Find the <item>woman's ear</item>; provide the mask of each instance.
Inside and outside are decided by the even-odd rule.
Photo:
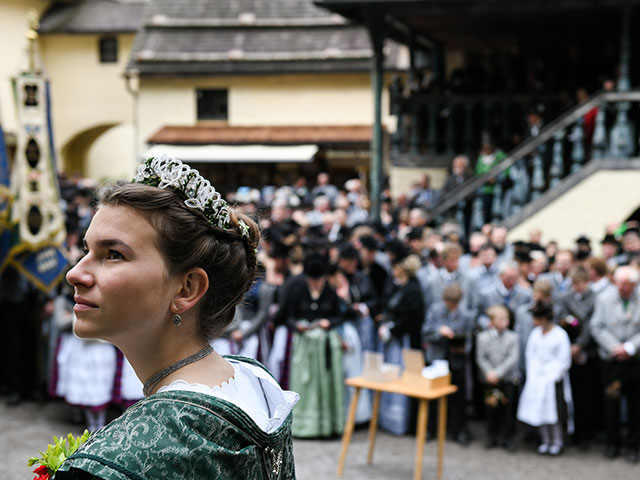
[[[200,267],[195,267],[184,273],[181,277],[181,285],[180,289],[174,298],[173,304],[177,313],[182,314],[196,306],[197,304],[207,291],[209,286],[208,274]]]

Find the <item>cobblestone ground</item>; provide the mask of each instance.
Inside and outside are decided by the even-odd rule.
[[[500,450],[485,450],[482,446],[482,425],[473,422],[472,427],[477,440],[466,448],[448,441],[445,447],[444,480],[492,480],[515,479],[540,480],[626,480],[640,477],[640,465],[630,465],[621,458],[611,461],[603,459],[601,446],[597,446],[586,452],[570,448],[559,458],[541,457],[534,453],[532,445],[519,444],[520,450],[513,455]],[[71,413],[64,403],[50,402],[40,406],[32,402],[28,402],[18,407],[8,408],[0,396],[0,480],[30,480],[34,477],[26,466],[26,459],[47,445],[54,435],[66,435],[69,431],[79,435],[83,428],[71,421]],[[373,465],[366,466],[367,444],[367,431],[360,430],[355,432],[350,446],[343,478],[347,480],[409,479],[413,478],[415,439],[409,436],[398,437],[379,432],[377,436]],[[294,446],[298,480],[335,479],[340,449],[340,438],[328,440],[294,440]],[[436,443],[431,441],[426,444],[424,455],[423,479],[435,479],[436,457]]]

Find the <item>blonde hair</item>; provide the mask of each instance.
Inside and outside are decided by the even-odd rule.
[[[509,312],[508,308],[503,305],[497,304],[490,307],[486,310],[486,315],[493,321],[496,316],[501,312],[505,313],[508,317],[509,313]]]
[[[446,242],[440,254],[441,258],[445,261],[451,254],[456,254],[461,257],[463,251],[459,244],[452,242]]]
[[[463,292],[460,286],[456,283],[452,283],[445,288],[442,295],[442,299],[447,302],[458,304],[462,298]]]
[[[395,264],[399,266],[409,277],[415,277],[418,270],[422,267],[422,263],[418,255],[414,254],[411,254]]]

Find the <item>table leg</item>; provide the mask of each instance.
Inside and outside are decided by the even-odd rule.
[[[380,391],[374,391],[373,407],[372,414],[369,427],[369,449],[368,453],[367,464],[371,464],[373,459],[373,452],[377,427],[377,422],[378,418],[380,401],[381,393]]]
[[[445,438],[446,432],[447,410],[447,396],[442,396],[439,400],[439,405],[438,412],[439,416],[438,421],[438,455],[437,476],[438,480],[442,480],[443,466],[443,461]]]
[[[424,447],[426,436],[428,413],[428,401],[425,399],[420,399],[419,402],[418,418],[417,423],[416,448],[416,454],[414,474],[414,480],[420,480],[422,468]]]
[[[342,476],[348,447],[354,427],[356,410],[358,400],[361,388],[359,387],[355,387],[355,391],[351,401],[347,420],[345,425],[345,429],[343,434],[342,445],[337,474],[337,476]]]

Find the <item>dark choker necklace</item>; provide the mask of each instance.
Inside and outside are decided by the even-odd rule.
[[[195,362],[205,357],[214,351],[210,345],[208,345],[198,352],[188,357],[178,361],[159,371],[153,375],[144,383],[143,390],[143,395],[148,396],[158,382],[177,370],[185,366]]]

